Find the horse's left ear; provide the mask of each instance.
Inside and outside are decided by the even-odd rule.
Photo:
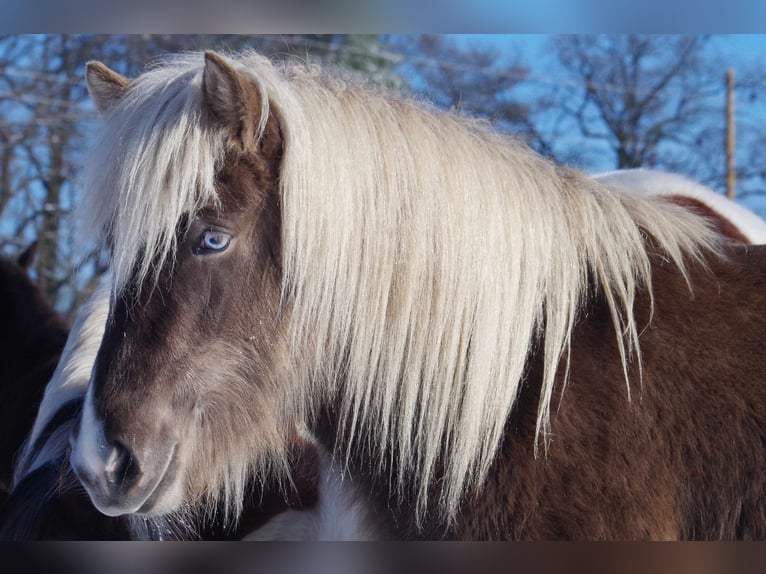
[[[94,61],[86,63],[86,84],[89,92],[99,112],[104,113],[123,97],[129,84],[129,79],[112,70],[100,62]]]
[[[221,55],[208,50],[205,54],[205,66],[203,76],[203,91],[206,104],[216,119],[224,124],[228,131],[230,144],[241,151],[260,152],[270,157],[281,149],[281,140],[279,127],[273,110],[270,110],[269,117],[263,134],[258,138],[257,129],[260,122],[264,106],[263,97],[252,81],[244,77],[228,62]]]
[[[35,258],[38,244],[39,242],[35,241],[31,244],[18,256],[17,261],[18,265],[25,270],[29,270],[32,265]]]

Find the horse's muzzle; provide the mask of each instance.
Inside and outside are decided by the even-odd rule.
[[[167,503],[160,503],[174,481],[177,449],[175,444],[166,455],[166,462],[158,464],[152,472],[143,472],[141,464],[133,453],[118,443],[107,450],[108,454],[102,461],[90,459],[87,463],[82,457],[76,457],[74,449],[71,463],[73,470],[87,491],[95,507],[104,514],[114,516],[133,513],[146,514],[163,514],[167,509]]]
[[[71,467],[88,493],[95,507],[104,514],[114,516],[135,513],[150,515],[164,514],[173,510],[180,500],[180,487],[177,470],[178,460],[178,445],[177,441],[159,440],[148,448],[137,448],[123,437],[106,436],[102,425],[86,406],[78,427],[72,435]]]

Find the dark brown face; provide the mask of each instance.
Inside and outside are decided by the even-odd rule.
[[[196,214],[180,233],[177,256],[161,270],[157,286],[128,287],[113,300],[110,317],[96,362],[82,418],[73,439],[72,465],[100,511],[112,515],[136,512],[152,514],[176,510],[183,501],[211,489],[240,457],[251,456],[261,440],[266,451],[281,433],[276,417],[278,411],[280,327],[278,306],[280,289],[279,214],[276,185],[276,167],[251,154],[232,151],[218,177],[218,190],[224,207]]]

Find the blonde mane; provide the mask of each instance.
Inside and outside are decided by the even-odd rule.
[[[280,180],[282,199],[283,295],[294,357],[310,358],[304,375],[295,375],[303,406],[341,396],[342,456],[362,447],[383,463],[393,458],[400,470],[398,488],[414,479],[422,515],[432,484],[441,484],[440,511],[453,516],[466,490],[481,483],[495,457],[524,376],[529,351],[537,341],[542,342],[544,372],[537,421],[537,437],[549,433],[554,376],[567,364],[573,326],[592,282],[609,304],[626,377],[629,360],[640,360],[639,339],[632,308],[638,290],[652,288],[646,234],[684,274],[686,257],[699,259],[717,243],[702,219],[675,206],[615,192],[577,173],[558,168],[514,140],[492,132],[487,126],[366,90],[353,89],[302,64],[275,66],[255,53],[229,56],[238,71],[249,76],[279,113],[285,141]],[[183,217],[215,199],[214,173],[222,158],[223,135],[206,121],[201,108],[202,54],[191,54],[152,69],[131,85],[127,97],[108,116],[86,170],[84,207],[91,231],[112,239],[115,288],[123,286],[135,268],[144,279],[154,263],[174,257],[176,227]],[[361,436],[362,429],[377,429],[377,434]]]

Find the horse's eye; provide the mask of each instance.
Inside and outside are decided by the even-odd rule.
[[[223,231],[208,229],[201,234],[197,240],[193,249],[194,253],[198,255],[211,254],[223,252],[229,245],[231,240],[231,236]]]

